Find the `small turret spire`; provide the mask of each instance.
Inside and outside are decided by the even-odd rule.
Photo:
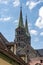
[[[27,19],[27,15],[26,18],[25,27],[27,34],[28,32],[28,26]]]
[[[20,7],[20,15],[19,22],[19,26],[23,27],[24,26],[23,23],[22,11],[22,7]]]

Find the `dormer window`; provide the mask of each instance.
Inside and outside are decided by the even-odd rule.
[[[40,63],[43,63],[43,60],[40,60]]]

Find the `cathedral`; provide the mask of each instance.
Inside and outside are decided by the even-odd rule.
[[[24,60],[24,62],[28,64],[29,65],[34,65],[38,64],[39,65],[38,63],[43,63],[43,49],[37,50],[34,49],[31,45],[31,36],[28,28],[28,24],[27,15],[26,17],[25,26],[23,23],[22,8],[20,8],[20,13],[18,26],[15,30],[15,37],[14,42],[11,42],[7,41],[5,37],[0,33],[0,42],[1,40],[0,45],[0,46],[4,47],[1,45],[1,42],[2,42],[6,50],[8,48],[11,52],[12,50],[12,53],[18,57],[19,57]],[[36,63],[34,63],[35,61]],[[20,62],[21,62],[21,61],[20,60]],[[34,62],[33,63],[33,61],[34,61]],[[37,61],[38,61],[39,62],[37,62]],[[22,65],[23,65],[23,64],[22,63]],[[25,64],[24,63],[24,65],[25,65]]]

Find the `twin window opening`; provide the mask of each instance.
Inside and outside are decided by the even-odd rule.
[[[18,31],[17,34],[23,34],[23,31]]]

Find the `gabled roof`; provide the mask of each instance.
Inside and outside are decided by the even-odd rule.
[[[5,38],[1,32],[0,33],[0,37],[3,41],[3,42],[7,44],[8,43],[9,43],[7,39]]]
[[[7,47],[1,38],[0,39],[0,48],[7,49]]]

